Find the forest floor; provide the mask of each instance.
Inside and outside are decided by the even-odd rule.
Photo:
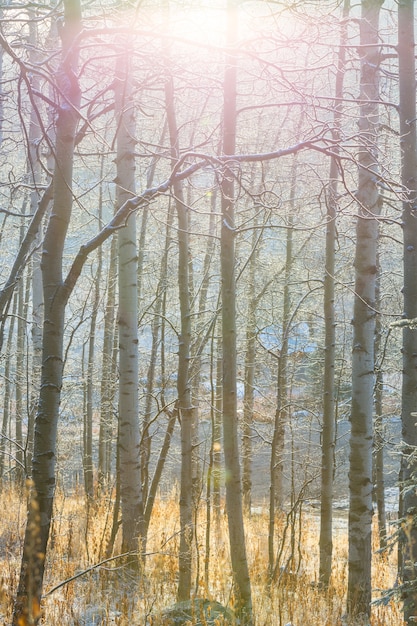
[[[171,497],[157,500],[149,533],[146,562],[141,573],[134,573],[117,558],[96,567],[104,558],[111,525],[112,501],[104,498],[89,507],[81,493],[69,495],[57,494],[46,571],[43,625],[87,626],[112,624],[138,626],[163,624],[157,616],[167,607],[175,603],[177,580],[177,566],[179,518],[177,492],[172,492]],[[345,596],[347,581],[347,530],[346,515],[338,510],[335,518],[333,570],[330,588],[325,592],[318,589],[319,537],[319,517],[312,508],[299,515],[281,515],[276,518],[277,534],[276,549],[280,556],[277,565],[278,579],[269,592],[267,583],[268,551],[268,515],[259,508],[246,521],[248,556],[251,575],[255,623],[261,626],[344,626]],[[205,503],[202,503],[198,518],[195,542],[196,565],[194,575],[196,596],[216,600],[227,606],[233,606],[232,586],[226,518],[223,513],[211,522],[209,539]],[[17,585],[25,520],[25,499],[14,490],[4,488],[0,495],[1,518],[0,525],[0,624],[10,624],[13,599]],[[401,606],[395,598],[378,602],[384,591],[394,588],[396,575],[396,549],[381,554],[375,543],[372,582],[376,603],[372,606],[371,626],[398,626],[402,625]],[[114,555],[121,549],[116,540]],[[205,548],[207,544],[211,547],[207,555]]]

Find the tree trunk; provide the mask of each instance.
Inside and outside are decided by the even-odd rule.
[[[163,356],[164,344],[164,329],[165,303],[167,284],[169,254],[172,241],[172,227],[174,216],[174,208],[169,204],[165,233],[165,245],[160,263],[159,280],[156,289],[154,315],[151,326],[152,343],[146,380],[146,397],[142,428],[141,449],[141,468],[142,474],[143,496],[144,502],[147,502],[149,491],[150,478],[149,477],[149,466],[151,451],[151,435],[149,430],[152,418],[153,400],[153,392],[155,385],[155,378],[158,359],[157,358],[159,348],[161,352],[161,369],[162,389],[164,385],[163,366],[164,360]]]
[[[379,543],[380,549],[386,548],[387,544],[386,512],[385,503],[385,477],[384,448],[385,444],[383,430],[383,378],[382,363],[383,361],[381,345],[382,341],[382,327],[380,315],[376,318],[375,341],[375,409],[373,470],[374,480],[374,497],[377,506],[378,524]],[[381,271],[379,257],[378,253],[377,270],[378,270],[376,288],[376,310],[381,310],[381,294],[380,290],[381,278]]]
[[[109,483],[111,475],[112,444],[114,401],[115,400],[116,360],[114,352],[116,308],[115,309],[116,295],[117,267],[117,238],[113,238],[111,243],[107,285],[107,296],[104,319],[102,367],[101,378],[100,409],[98,472],[98,485],[101,490]]]
[[[193,333],[194,339],[191,350],[190,378],[191,384],[191,400],[193,408],[192,427],[192,459],[193,467],[192,472],[193,496],[196,503],[202,490],[199,451],[200,434],[199,430],[200,418],[200,401],[203,355],[205,347],[210,338],[210,332],[207,332],[207,320],[203,313],[206,309],[211,277],[210,272],[215,254],[217,218],[216,214],[218,194],[217,189],[213,189],[210,196],[210,212],[207,241],[205,250],[201,282],[199,286],[198,315],[194,315],[196,328]],[[215,326],[215,319],[213,319],[209,327]]]
[[[12,350],[14,327],[16,318],[17,302],[17,297],[15,293],[13,300],[12,312],[8,332],[4,371],[4,384],[2,408],[3,409],[2,424],[2,429],[0,435],[0,479],[3,479],[6,466],[6,457],[9,458],[10,454],[6,452],[10,447],[10,423],[11,387],[12,389],[11,378]]]
[[[252,624],[252,609],[251,588],[248,568],[243,517],[242,492],[238,438],[236,386],[236,310],[234,184],[234,172],[226,162],[223,173],[221,206],[222,212],[221,241],[222,348],[223,362],[223,426],[224,456],[226,476],[226,505],[232,566],[235,588],[237,614],[243,624]],[[234,154],[236,135],[236,86],[237,68],[235,56],[230,51],[226,56],[226,64],[224,80],[223,149],[225,155]],[[237,8],[235,0],[228,0],[228,42],[231,46],[237,42]]]
[[[92,286],[93,296],[90,329],[88,337],[87,364],[87,369],[85,379],[85,393],[86,397],[85,410],[84,446],[83,455],[84,483],[86,496],[91,499],[94,495],[94,479],[93,456],[93,412],[94,380],[95,350],[97,337],[96,336],[97,319],[100,297],[100,288],[102,268],[102,251],[100,247],[98,250],[98,261],[97,272]],[[101,214],[101,205],[99,211]]]
[[[256,229],[257,221],[255,219],[255,226],[252,237],[252,250],[249,267],[248,304],[246,320],[246,345],[244,379],[243,422],[242,451],[243,467],[242,480],[243,502],[244,510],[246,515],[250,515],[251,511],[252,467],[252,434],[254,403],[254,391],[256,367],[256,312],[258,301],[255,291],[256,287],[255,283],[257,259],[258,234]]]
[[[401,174],[404,196],[402,221],[403,225],[404,307],[404,318],[409,319],[417,319],[417,225],[416,214],[417,192],[417,179],[416,92],[415,65],[414,4],[413,0],[398,0],[398,45],[400,98]],[[400,542],[400,574],[405,587],[402,595],[404,603],[404,619],[407,624],[414,623],[412,616],[416,614],[417,606],[416,564],[417,560],[417,498],[415,483],[417,467],[415,453],[417,445],[416,415],[417,399],[417,327],[407,324],[403,330],[402,353],[403,357],[402,406],[402,439],[404,443],[401,462],[401,484],[400,517],[403,521],[405,531]]]
[[[288,391],[289,383],[288,379],[289,339],[291,327],[291,301],[290,284],[292,280],[292,271],[294,259],[293,244],[296,174],[297,168],[296,155],[293,162],[291,178],[290,207],[288,218],[288,224],[286,232],[286,251],[285,272],[283,292],[283,303],[281,345],[278,357],[277,380],[277,400],[275,413],[273,434],[271,446],[270,474],[269,513],[268,542],[268,560],[269,582],[272,583],[276,566],[275,550],[274,543],[276,510],[284,507],[284,460],[286,424],[288,420],[288,401],[289,395]]]
[[[189,223],[188,210],[184,200],[182,182],[176,181],[173,186],[178,224],[178,278],[181,326],[179,337],[178,356],[177,388],[178,396],[177,405],[181,428],[181,468],[180,491],[180,536],[179,559],[179,578],[177,596],[178,601],[189,601],[191,590],[193,523],[193,507],[192,496],[193,492],[192,475],[192,416],[191,389],[189,377],[189,372],[191,341],[191,319],[189,285]],[[165,90],[165,102],[170,140],[171,164],[173,168],[179,157],[179,139],[174,101],[175,93],[173,78],[168,57],[166,63]]]
[[[26,380],[27,372],[25,367],[26,331],[27,305],[25,283],[22,276],[17,289],[17,308],[16,349],[15,382],[15,434],[16,456],[16,480],[18,485],[23,486],[24,478],[27,474],[25,447],[23,428],[24,417],[26,410],[26,398],[24,392],[26,388]],[[21,235],[23,235],[23,223],[21,226]]]
[[[32,360],[31,393],[28,420],[27,449],[27,459],[31,459],[33,451],[33,442],[34,420],[36,412],[37,396],[41,378],[42,356],[43,294],[41,264],[42,223],[40,223],[34,242],[34,250],[31,258],[32,318],[31,334],[32,340]],[[38,119],[38,112],[32,107],[30,112],[29,143],[28,157],[29,163],[29,177],[30,183],[33,187],[30,196],[30,214],[35,215],[40,199],[39,187],[42,179],[42,174],[39,150],[41,135]],[[33,63],[39,62],[39,56],[36,51],[38,39],[38,25],[34,18],[29,23],[29,39],[31,44],[30,55]],[[33,75],[31,84],[34,89],[40,90],[40,76]],[[35,18],[34,14],[30,12],[31,17]]]
[[[39,402],[35,425],[32,473],[33,488],[30,500],[24,543],[20,577],[13,617],[14,626],[24,623],[35,624],[39,621],[45,562],[50,528],[55,487],[56,440],[62,382],[64,315],[68,295],[63,286],[62,271],[63,251],[72,208],[72,177],[74,144],[80,98],[80,91],[75,75],[77,51],[73,43],[81,27],[81,12],[79,0],[64,0],[64,24],[62,30],[63,59],[58,76],[61,98],[57,123],[56,139],[53,207],[45,235],[42,256],[42,270],[45,310],[42,356],[42,377]]]
[[[362,0],[362,11],[360,23],[360,42],[362,47],[360,90],[360,103],[358,168],[358,215],[356,228],[355,289],[353,323],[351,427],[349,466],[349,489],[350,499],[348,528],[349,542],[347,611],[352,616],[370,614],[371,591],[372,477],[373,418],[374,367],[375,307],[377,268],[378,218],[380,211],[380,201],[377,184],[378,161],[377,144],[380,52],[378,34],[379,14],[382,0]]]
[[[337,198],[338,182],[338,164],[336,158],[331,158],[328,189],[326,199],[327,211],[325,258],[324,293],[323,303],[325,326],[325,342],[323,384],[323,419],[321,453],[321,474],[320,549],[319,582],[323,588],[327,588],[331,577],[333,545],[332,530],[333,487],[335,466],[335,382],[336,328],[335,309],[335,250],[337,233],[336,225],[338,202]],[[346,19],[350,8],[350,0],[344,0],[342,19],[340,30],[340,45],[338,53],[335,87],[334,124],[333,136],[339,139],[342,113],[340,103],[343,96],[343,83],[345,68]]]
[[[119,337],[119,421],[120,485],[122,520],[122,552],[138,552],[143,518],[143,510],[140,456],[140,441],[138,383],[138,339],[137,264],[136,215],[133,211],[127,218],[125,227],[118,231]],[[115,90],[117,125],[117,186],[116,199],[117,209],[135,193],[135,111],[132,96],[132,81],[129,52],[123,52],[117,61]]]

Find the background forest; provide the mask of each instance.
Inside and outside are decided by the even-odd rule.
[[[417,165],[414,0],[67,0],[48,2],[0,1],[0,497],[4,514],[0,523],[0,616],[5,624],[174,624],[410,625],[417,621],[417,498],[415,473],[417,436]]]

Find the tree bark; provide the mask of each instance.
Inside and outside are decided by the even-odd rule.
[[[164,351],[164,324],[165,308],[169,255],[172,242],[172,228],[174,217],[174,208],[170,202],[166,219],[165,238],[165,244],[160,262],[159,279],[156,289],[155,305],[153,313],[154,315],[151,326],[152,343],[146,379],[146,398],[143,419],[141,443],[141,463],[143,496],[144,502],[147,502],[150,486],[149,467],[151,452],[151,438],[150,427],[152,419],[153,399],[153,390],[155,386],[155,381],[158,359],[158,348],[161,352],[161,369],[162,389],[164,384],[164,378],[163,374],[164,366],[163,349]]]
[[[233,166],[226,162],[223,173],[221,205],[222,213],[221,240],[221,267],[222,329],[223,385],[223,429],[224,457],[226,476],[226,499],[231,557],[236,599],[236,610],[242,624],[252,624],[252,610],[251,587],[248,568],[243,517],[242,490],[239,454],[236,387],[236,309],[234,182]],[[226,65],[224,77],[223,149],[224,155],[233,155],[235,151],[236,131],[236,90],[237,64],[233,51],[226,54]],[[233,46],[237,39],[237,8],[235,0],[228,0],[228,45]]]
[[[181,325],[179,337],[178,356],[177,387],[178,398],[177,405],[181,428],[181,468],[180,491],[180,536],[179,559],[179,578],[177,596],[178,601],[184,601],[189,600],[191,592],[193,526],[193,517],[192,450],[192,419],[193,415],[189,374],[191,342],[191,319],[189,285],[189,257],[190,253],[189,242],[189,223],[188,210],[184,200],[182,181],[176,181],[173,186],[178,226],[178,279]],[[171,162],[174,167],[179,157],[179,137],[177,125],[174,99],[175,93],[173,77],[170,68],[169,59],[166,59],[165,94],[165,102],[170,140]]]
[[[90,328],[88,339],[86,373],[85,380],[85,400],[84,433],[83,465],[84,475],[84,485],[87,498],[92,499],[94,495],[94,478],[93,455],[93,412],[94,404],[93,400],[94,392],[94,371],[96,342],[97,338],[96,332],[98,311],[100,299],[100,288],[102,268],[102,248],[98,249],[98,259],[97,272],[93,279],[93,297]],[[101,214],[101,205],[98,212]]]
[[[383,382],[382,359],[377,359],[381,352],[382,336],[382,327],[380,315],[376,318],[375,341],[375,409],[373,470],[374,478],[374,497],[377,507],[378,523],[379,545],[381,550],[386,548],[387,544],[386,512],[385,501],[385,474],[384,449],[385,443],[383,429]],[[381,268],[378,254],[377,268],[378,272],[377,276],[376,293],[376,309],[380,311],[381,305]]]
[[[101,380],[100,407],[99,445],[98,458],[98,485],[101,490],[109,483],[111,475],[111,462],[114,402],[115,400],[116,360],[114,352],[116,308],[117,256],[117,239],[113,238],[111,243],[107,284],[107,297],[104,316],[103,345]]]
[[[416,90],[415,65],[414,4],[413,0],[398,0],[398,52],[399,66],[401,175],[403,190],[403,251],[404,284],[403,291],[405,319],[415,319],[417,315],[417,224],[416,215],[417,193],[417,146],[416,123]],[[407,624],[415,623],[412,617],[417,611],[416,563],[417,559],[417,496],[415,488],[416,468],[415,452],[417,445],[416,415],[417,399],[417,329],[409,325],[404,327],[402,348],[403,360],[402,403],[402,439],[404,443],[402,451],[401,468],[401,482],[400,517],[403,521],[404,532],[400,541],[400,575],[405,586],[402,595],[404,603],[404,619]]]
[[[254,394],[256,367],[256,313],[258,301],[255,282],[258,256],[257,251],[257,246],[259,242],[257,230],[255,228],[252,237],[252,251],[249,263],[248,303],[246,319],[246,346],[244,376],[243,423],[242,448],[242,481],[243,503],[245,514],[251,515],[252,483],[252,436],[254,401]],[[257,224],[255,220],[255,227]]]
[[[26,454],[28,459],[32,458],[33,448],[33,441],[34,419],[36,411],[37,396],[41,378],[42,355],[43,296],[41,262],[41,256],[40,252],[42,240],[42,230],[43,222],[40,222],[34,242],[34,251],[31,258],[32,318],[31,334],[32,340],[32,360],[31,393],[28,421],[27,447]],[[38,119],[39,112],[32,107],[30,113],[29,140],[28,160],[29,180],[32,187],[30,195],[30,214],[35,215],[40,199],[39,185],[42,179],[42,174],[39,147],[41,135]],[[36,48],[38,41],[38,26],[35,19],[31,19],[29,25],[29,38],[31,45],[30,53],[32,62],[36,63],[40,61]],[[40,78],[34,74],[30,84],[36,90],[40,91]],[[31,18],[35,17],[36,13],[30,10]]]
[[[6,457],[8,458],[12,455],[6,451],[10,450],[10,430],[11,396],[12,387],[11,378],[12,350],[13,338],[17,306],[17,296],[15,292],[13,303],[7,339],[4,372],[4,386],[2,404],[3,413],[2,420],[2,427],[0,435],[0,479],[3,478],[6,467]]]
[[[63,251],[72,209],[72,184],[73,154],[80,96],[80,91],[76,77],[77,50],[73,43],[81,27],[81,10],[79,0],[64,0],[64,22],[62,33],[63,60],[59,72],[61,101],[57,120],[53,204],[45,235],[42,256],[42,270],[45,311],[42,353],[42,376],[39,402],[35,425],[32,470],[33,486],[30,498],[19,583],[13,617],[14,626],[21,624],[35,624],[39,621],[45,562],[50,529],[55,486],[56,441],[62,382],[64,317],[68,294],[63,285],[62,271]]]
[[[140,438],[138,384],[138,336],[137,265],[136,214],[132,211],[127,217],[125,227],[118,232],[119,337],[119,437],[118,442],[120,458],[120,483],[122,522],[122,552],[138,552],[143,520],[143,508],[140,457]],[[132,81],[129,51],[121,52],[117,62],[115,91],[117,126],[117,179],[116,204],[118,210],[129,198],[134,196],[135,184],[135,116],[132,95]]]
[[[320,541],[319,583],[324,588],[328,587],[331,575],[333,546],[332,527],[333,488],[335,465],[335,369],[336,343],[335,292],[335,250],[337,233],[336,226],[338,203],[337,197],[338,189],[338,164],[336,158],[331,158],[329,176],[329,183],[326,197],[327,209],[325,256],[324,293],[323,303],[325,326],[325,341],[323,385],[323,418],[321,456],[321,482]],[[340,138],[340,132],[342,112],[340,103],[343,96],[343,85],[345,66],[346,19],[348,15],[350,6],[350,0],[345,0],[343,6],[342,21],[340,29],[340,45],[338,53],[335,87],[334,124],[333,134],[335,138]]]
[[[360,42],[363,50],[361,60],[359,138],[358,171],[358,215],[356,227],[355,282],[353,325],[351,428],[349,465],[349,490],[350,498],[348,527],[349,543],[347,610],[351,616],[369,615],[371,598],[372,516],[372,465],[374,368],[375,309],[377,268],[378,218],[380,211],[380,201],[377,184],[378,160],[377,143],[379,116],[379,74],[380,52],[378,35],[379,15],[383,0],[362,0],[362,10],[360,24]]]

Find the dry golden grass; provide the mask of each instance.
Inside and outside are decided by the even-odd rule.
[[[45,584],[44,622],[47,626],[93,624],[144,625],[148,622],[156,624],[158,620],[152,617],[175,602],[177,579],[177,563],[179,520],[176,493],[166,500],[157,500],[149,533],[146,563],[142,572],[134,573],[116,559],[96,568],[87,570],[104,559],[111,522],[112,502],[104,498],[97,504],[88,507],[81,493],[68,497],[57,493]],[[290,622],[295,626],[342,626],[347,582],[347,519],[338,518],[335,533],[334,563],[331,586],[325,593],[317,587],[319,519],[313,513],[307,513],[293,521],[294,555],[291,551],[291,526],[286,529],[286,541],[280,563],[290,561],[297,574],[282,577],[269,594],[267,590],[267,543],[268,519],[266,514],[259,512],[246,521],[248,555],[252,579],[254,612],[257,626],[284,626]],[[209,556],[204,552],[206,528],[204,503],[198,517],[196,547],[195,595],[215,600],[233,607],[233,597],[226,518],[222,513],[216,523],[212,520]],[[13,598],[16,590],[25,520],[25,499],[12,489],[5,489],[0,495],[1,518],[0,527],[0,623],[10,624]],[[378,598],[379,591],[393,587],[396,572],[395,553],[379,555],[375,550],[373,569],[373,587]],[[391,601],[388,605],[373,606],[371,626],[399,626],[403,624],[400,605]],[[287,520],[284,516],[277,520],[277,546],[284,535]],[[48,595],[58,584],[80,573],[79,577],[63,585]],[[116,553],[121,547],[116,543]]]

